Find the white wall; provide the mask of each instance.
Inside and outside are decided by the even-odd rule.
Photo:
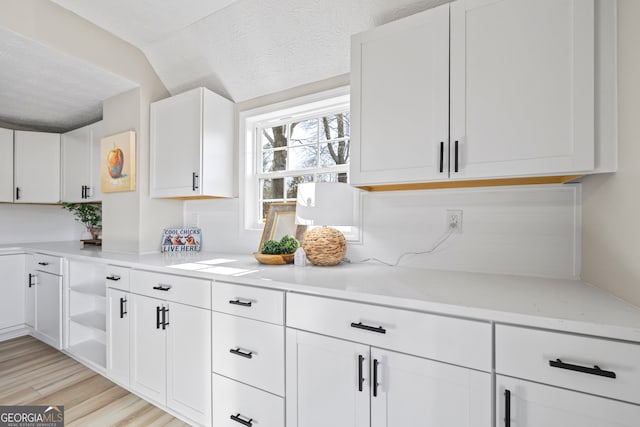
[[[78,240],[82,238],[90,238],[84,234],[85,230],[84,226],[76,221],[71,213],[59,206],[41,205],[0,204],[0,245],[13,244],[18,244],[26,242],[69,241]]]
[[[398,192],[363,193],[362,200],[362,244],[349,244],[347,256],[354,262],[373,256],[392,263],[403,253],[426,251],[446,230],[445,213],[448,208],[463,209],[463,234],[454,235],[433,254],[406,257],[401,264],[426,268],[567,278],[577,278],[580,267],[580,185],[569,185],[502,187],[479,189],[433,190]],[[242,230],[239,199],[195,201],[185,203],[185,224],[198,224],[203,230],[203,249],[209,251],[252,253],[258,249],[261,233]]]
[[[640,241],[640,199],[638,189],[640,178],[640,128],[637,123],[640,110],[640,52],[637,45],[640,40],[640,3],[636,0],[618,0],[618,123],[618,171],[614,174],[587,177],[584,182],[583,230],[583,244],[582,249],[584,262],[582,272],[583,279],[640,307],[640,263],[638,259],[638,245]]]

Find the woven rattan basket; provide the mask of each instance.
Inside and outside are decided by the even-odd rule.
[[[318,227],[313,229],[306,231],[304,237],[302,245],[308,259],[312,264],[320,266],[331,266],[339,264],[344,258],[346,253],[346,240],[343,234],[339,231],[330,227]]]

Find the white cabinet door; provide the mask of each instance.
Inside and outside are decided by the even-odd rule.
[[[66,202],[81,203],[100,201],[102,195],[100,191],[100,140],[102,136],[102,121],[66,133],[61,136],[62,180],[62,200]]]
[[[87,192],[85,188],[89,185],[91,148],[90,142],[91,136],[90,128],[84,127],[66,133],[61,136],[62,192],[62,200],[66,202],[78,203],[85,202]]]
[[[451,3],[451,119],[452,179],[558,174],[592,170],[594,166],[594,0],[461,0]],[[453,166],[456,162],[455,147],[456,141],[458,146],[458,172]]]
[[[373,184],[447,179],[449,62],[449,4],[436,8],[355,36],[352,41],[351,106],[352,112],[350,181],[354,184]]]
[[[131,360],[130,385],[133,390],[161,404],[165,404],[166,398],[166,331],[163,327],[162,310],[167,308],[167,304],[158,299],[136,295],[131,295],[130,301],[131,323]]]
[[[100,150],[101,146],[101,140],[104,135],[104,128],[103,121],[100,121],[88,126],[91,132],[91,138],[90,142],[91,148],[89,179],[87,201],[102,201],[101,182],[101,171],[102,167],[101,162],[101,154]]]
[[[497,375],[496,380],[496,427],[524,427],[528,426],[561,427],[575,426],[584,427],[636,427],[640,418],[640,406],[540,384]]]
[[[371,352],[372,368],[371,412],[371,427],[415,426],[420,427],[444,426],[451,427],[490,427],[492,422],[492,387],[491,374],[388,351],[372,348]]]
[[[58,203],[60,199],[60,134],[23,131],[15,131],[14,158],[14,182],[15,202],[20,203]]]
[[[35,321],[35,330],[37,337],[55,348],[61,349],[62,340],[62,277],[39,271],[37,273],[35,299],[36,314]]]
[[[129,293],[114,289],[109,288],[107,291],[107,317],[107,373],[110,378],[128,387],[129,383],[130,365],[129,361],[130,349],[130,314],[128,310],[130,303],[130,297]]]
[[[0,299],[0,330],[21,325],[25,323],[25,288],[24,284],[25,264],[25,255],[20,254],[0,256],[0,277],[2,277],[0,284],[2,297]]]
[[[24,282],[24,287],[25,297],[24,306],[25,324],[31,327],[31,328],[35,328],[36,309],[36,289],[38,277],[35,271],[31,270],[28,270],[26,279]]]
[[[370,427],[369,390],[369,347],[364,345],[287,328],[286,347],[287,364],[286,369],[287,376],[286,381],[286,426],[291,427],[323,427],[330,426],[353,427]]]
[[[151,104],[151,156],[152,160],[151,171],[151,196],[176,195],[198,195],[197,180],[201,173],[202,110],[202,91],[190,91]]]
[[[168,303],[166,334],[167,334],[167,386],[166,403],[168,407],[202,425],[209,425],[211,421],[211,383],[209,375],[211,371],[211,311],[176,303]]]
[[[229,197],[233,195],[233,103],[204,88],[198,88],[151,104],[150,134],[151,138],[151,167],[151,197],[161,198],[206,196]]]
[[[14,165],[13,162],[14,157],[13,130],[0,128],[0,202],[13,202],[14,193],[13,176]]]

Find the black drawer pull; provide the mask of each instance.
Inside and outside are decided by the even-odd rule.
[[[116,275],[112,275],[110,276],[106,276],[107,281],[108,280],[114,281],[118,281],[122,278],[121,277]]]
[[[229,300],[229,304],[237,305],[246,307],[250,307],[252,306],[252,302],[250,301],[246,301],[246,302],[239,300],[241,299],[237,299],[235,300]]]
[[[238,346],[238,348],[232,349],[229,350],[230,353],[249,359],[252,359],[253,355],[253,354],[250,350],[247,354],[247,352],[243,352]]]
[[[32,280],[36,278],[36,275],[29,273],[28,276],[28,287],[31,288],[33,286],[35,286],[35,284]]]
[[[239,423],[243,425],[248,427],[252,427],[252,420],[254,419],[249,419],[248,421],[241,418],[240,419],[241,414],[239,412],[238,414],[230,416],[230,419]]]
[[[168,291],[171,289],[171,285],[164,285],[160,284],[158,285],[153,287],[154,290],[167,291]]]
[[[603,370],[598,366],[594,364],[594,368],[577,365],[566,363],[561,361],[561,359],[557,359],[554,361],[549,360],[549,365],[552,367],[574,371],[585,373],[593,375],[616,379],[616,372]]]
[[[511,425],[511,394],[510,390],[506,389],[504,393],[505,397],[505,414],[504,423],[505,427],[510,427]]]
[[[363,363],[365,358],[361,355],[358,355],[358,388],[359,392],[363,392],[363,384],[364,380],[363,373]]]
[[[161,325],[163,330],[165,330],[168,325],[170,325],[171,324],[167,321],[169,310],[169,308],[163,306],[161,310],[162,314],[162,321]]]
[[[43,266],[47,266],[50,264],[47,262],[38,262],[39,265]]]
[[[156,309],[156,329],[160,329],[161,325],[164,322],[161,322],[161,307],[157,306]],[[164,315],[164,312],[163,313]]]
[[[127,299],[121,297],[120,300],[120,318],[122,319],[127,313],[125,304],[127,303]]]
[[[194,171],[192,174],[192,191],[196,191],[199,187],[198,186],[198,180],[199,176]]]
[[[382,326],[376,327],[364,324],[361,322],[356,323],[352,322],[351,327],[355,328],[383,334],[386,334],[386,331]]]
[[[373,392],[373,397],[377,397],[378,391],[378,370],[379,362],[376,358],[373,361],[373,376],[372,380]]]
[[[441,140],[440,144],[439,163],[440,161],[439,172],[442,173],[443,173],[444,169],[444,142],[442,141]]]

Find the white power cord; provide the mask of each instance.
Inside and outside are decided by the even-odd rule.
[[[397,259],[395,263],[390,263],[379,259],[374,257],[367,258],[357,262],[362,263],[373,261],[392,267],[398,266],[403,258],[410,255],[420,255],[429,254],[433,252],[445,242],[449,239],[451,235],[455,233],[457,227],[457,223],[450,223],[448,229],[433,245],[429,250],[417,252],[406,252],[400,255]]]

